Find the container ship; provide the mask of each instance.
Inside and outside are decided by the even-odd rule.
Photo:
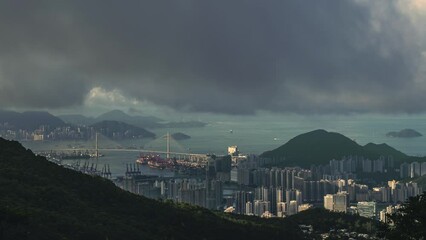
[[[136,163],[143,165],[147,165],[152,168],[160,169],[173,168],[176,166],[176,160],[174,159],[165,159],[163,158],[159,155],[150,154],[144,155],[142,153],[136,161]]]

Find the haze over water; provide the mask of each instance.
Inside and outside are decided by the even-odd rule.
[[[163,129],[153,129],[158,138],[154,140],[128,140],[116,142],[100,137],[100,148],[130,147],[166,151],[166,140],[160,137],[167,133],[182,132],[191,136],[191,139],[177,142],[172,140],[171,151],[180,152],[225,154],[229,145],[238,145],[242,153],[249,154],[260,154],[265,151],[273,149],[282,145],[292,138],[300,134],[317,129],[322,129],[340,133],[354,140],[360,145],[364,145],[370,142],[377,143],[385,143],[409,155],[420,156],[426,155],[426,137],[408,138],[396,138],[386,137],[386,133],[390,131],[397,131],[407,128],[412,128],[423,134],[426,134],[426,115],[413,117],[408,115],[393,116],[383,115],[356,115],[334,116],[312,116],[306,117],[294,115],[288,116],[281,115],[255,116],[234,116],[220,117],[216,115],[208,117],[201,120],[209,123],[206,127],[199,128]],[[101,163],[111,164],[111,169],[115,175],[123,175],[127,163],[134,163],[139,153],[135,152],[105,152],[105,157],[101,158]],[[57,142],[31,142],[22,143],[33,150],[66,148],[71,146],[91,148],[95,147],[93,141],[83,142],[71,142],[67,141]],[[142,170],[146,174],[152,174],[169,175],[170,173],[147,168]]]

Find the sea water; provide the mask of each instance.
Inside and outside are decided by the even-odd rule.
[[[197,128],[164,129],[148,129],[157,135],[157,139],[136,139],[121,141],[115,141],[100,137],[99,148],[125,148],[166,151],[166,139],[164,135],[171,133],[182,132],[192,137],[188,140],[172,141],[171,146],[171,152],[208,153],[220,155],[226,154],[228,146],[237,145],[243,154],[260,154],[265,151],[274,149],[284,144],[293,137],[306,132],[318,129],[341,133],[361,145],[371,142],[376,143],[385,143],[407,154],[415,156],[426,156],[426,137],[408,138],[395,138],[387,137],[386,133],[390,131],[397,131],[407,128],[411,128],[426,135],[426,115],[400,115],[396,116],[384,115],[328,115],[312,116],[290,115],[269,115],[267,116],[234,116],[220,117],[214,116],[201,120],[208,123],[205,127]],[[106,155],[99,159],[98,167],[108,163],[114,175],[123,175],[128,164],[134,163],[138,156],[139,152],[117,152],[107,151],[101,153]],[[94,141],[84,141],[38,142],[29,141],[23,142],[24,146],[33,150],[51,150],[74,147],[79,148],[94,148]],[[143,166],[142,173],[147,174],[171,176],[173,173],[167,170],[158,170]]]

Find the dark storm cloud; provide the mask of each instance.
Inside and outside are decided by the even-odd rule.
[[[120,90],[130,97],[187,110],[235,113],[249,113],[259,110],[302,112],[416,112],[425,110],[423,91],[426,83],[418,80],[418,74],[422,43],[409,35],[416,32],[416,27],[399,10],[395,1],[380,1],[373,4],[361,1],[338,0],[294,1],[185,1],[50,1],[39,2],[7,1],[0,4],[0,101],[2,105],[36,106],[53,107],[81,104],[88,91],[93,87]]]

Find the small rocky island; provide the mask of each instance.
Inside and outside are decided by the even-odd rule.
[[[181,140],[186,140],[191,138],[190,136],[180,132],[176,133],[175,133],[171,135],[172,138],[178,141]]]
[[[423,135],[415,130],[411,129],[404,129],[402,130],[398,132],[395,131],[389,132],[385,135],[388,137],[408,138],[422,137],[421,136]]]

